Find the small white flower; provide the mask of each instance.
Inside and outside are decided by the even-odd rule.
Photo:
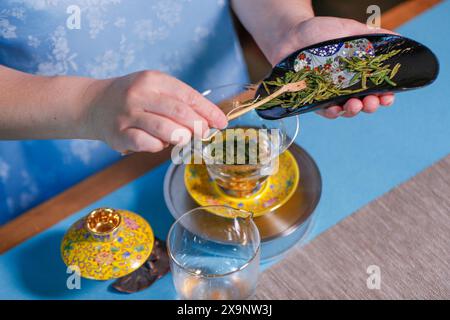
[[[117,18],[115,22],[114,23],[114,24],[117,28],[121,28],[125,27],[126,23],[126,19],[122,17],[118,17],[120,18]]]
[[[37,196],[30,193],[22,192],[20,195],[19,200],[19,204],[22,209],[25,209],[29,207],[35,199],[36,197]]]
[[[6,202],[9,212],[12,213],[15,211],[15,206],[14,199],[11,197],[7,197]]]
[[[95,78],[105,78],[115,76],[120,68],[127,68],[134,62],[135,58],[135,52],[132,46],[127,44],[126,38],[122,35],[120,43],[119,50],[108,50],[103,53],[95,58],[95,64],[87,66],[90,71],[90,75]]]
[[[194,42],[198,43],[199,42],[206,38],[210,35],[210,31],[206,28],[202,27],[196,27],[194,31]]]
[[[23,20],[25,17],[25,9],[23,8],[17,8],[17,7],[9,10],[9,14],[10,16],[20,20]]]
[[[156,28],[151,20],[145,19],[147,20],[139,20],[135,22],[134,29],[134,33],[142,40],[144,40],[151,44],[153,44],[160,40],[166,39],[168,36],[168,32],[167,28],[163,26],[157,26]]]
[[[156,17],[162,22],[168,26],[172,27],[179,23],[181,20],[182,5],[180,4],[178,0],[164,0],[159,2],[152,8],[156,13]]]
[[[38,38],[31,35],[28,36],[28,40],[27,42],[29,46],[35,48],[39,47],[41,43],[39,39]]]
[[[119,51],[121,59],[125,68],[129,67],[134,61],[135,57],[135,53],[134,49],[130,46],[127,45],[126,41],[126,37],[122,35],[122,38],[121,38]]]
[[[10,24],[9,20],[8,20],[4,18],[0,18],[0,37],[7,39],[17,38],[16,29],[17,29],[15,25]]]
[[[89,26],[89,33],[91,38],[94,39],[95,39],[100,32],[105,29],[105,24],[106,26],[107,22],[93,15],[89,16],[88,14]]]
[[[50,6],[57,6],[60,1],[61,0],[12,0],[13,3],[18,3],[32,8],[36,10],[41,10],[45,9]]]
[[[53,47],[51,56],[49,61],[41,62],[38,66],[37,74],[50,76],[57,75],[63,75],[68,73],[70,69],[77,71],[77,65],[75,62],[76,54],[72,54],[66,37],[66,32],[64,27],[60,26],[52,33],[50,38]]]
[[[70,149],[73,155],[80,159],[85,165],[88,165],[91,161],[94,151],[101,145],[100,141],[75,140],[74,140],[70,140]]]
[[[108,50],[102,55],[95,58],[96,63],[90,67],[90,72],[91,76],[95,78],[106,78],[115,73],[119,66],[120,58],[119,54],[113,50]]]
[[[9,177],[10,169],[10,165],[3,160],[0,159],[0,177],[3,182],[5,182]]]

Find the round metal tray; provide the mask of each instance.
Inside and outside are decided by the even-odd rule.
[[[322,188],[322,182],[319,170],[315,162],[312,158],[304,149],[294,143],[289,149],[295,158],[299,166],[300,174],[299,184],[294,194],[286,204],[274,211],[254,219],[260,233],[262,245],[261,256],[262,261],[266,261],[286,252],[290,248],[304,238],[312,224],[312,215],[320,199]],[[183,214],[188,211],[199,206],[190,196],[187,191],[184,184],[184,174],[185,164],[178,165],[172,164],[167,171],[164,182],[164,195],[166,204],[169,210],[175,219],[179,218]]]

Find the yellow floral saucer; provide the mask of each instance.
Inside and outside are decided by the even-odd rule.
[[[279,168],[277,174],[269,177],[257,193],[251,196],[246,198],[233,197],[225,193],[209,176],[205,164],[190,164],[186,165],[184,176],[185,185],[190,196],[201,206],[218,205],[224,205],[252,212],[254,217],[263,215],[278,208],[287,202],[294,193],[298,185],[300,174],[297,162],[290,151],[286,151],[279,157]]]
[[[61,244],[61,252],[64,263],[68,266],[74,266],[79,268],[82,277],[98,280],[105,280],[122,277],[138,269],[148,258],[152,252],[154,241],[154,234],[149,224],[140,216],[129,211],[106,208],[100,208],[93,211],[88,215],[74,223],[66,233]]]

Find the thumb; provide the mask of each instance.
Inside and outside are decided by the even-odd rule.
[[[370,27],[366,24],[360,23],[358,23],[359,26],[359,30],[354,30],[355,32],[359,32],[369,34],[384,34],[401,35],[394,31],[382,28],[378,28]]]

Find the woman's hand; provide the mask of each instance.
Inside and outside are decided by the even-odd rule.
[[[191,87],[175,78],[163,73],[155,71],[144,71],[118,78],[94,81],[87,90],[88,101],[82,122],[84,138],[103,140],[113,148],[121,152],[134,151],[134,152],[159,152],[170,144],[186,143],[194,133],[194,125],[196,126],[195,135],[204,136],[209,128],[224,128],[227,124],[227,118],[220,109]]]
[[[290,54],[302,48],[331,39],[361,34],[374,33],[393,33],[385,29],[377,30],[368,28],[367,26],[354,20],[330,17],[313,17],[303,21],[291,28],[279,42],[272,46],[272,50],[267,50],[266,55],[273,66]],[[373,95],[367,96],[362,100],[354,98],[350,99],[342,106],[333,106],[323,110],[318,111],[318,113],[328,118],[333,119],[340,116],[349,117],[353,117],[362,111],[368,113],[373,113],[381,106],[389,106],[393,104],[394,100],[394,95],[389,93],[377,96]]]
[[[244,1],[232,0],[232,6],[241,21],[254,38],[270,62],[273,66],[290,54],[302,48],[331,39],[361,34],[374,33],[392,33],[391,31],[370,29],[365,25],[353,20],[330,17],[314,17],[311,0],[248,0]],[[389,106],[394,102],[394,94],[383,94],[378,96],[372,95],[366,97],[362,100],[358,99],[349,99],[344,106],[334,106],[318,112],[326,117],[333,119],[339,116],[352,117],[362,111],[369,113],[375,112],[380,105]]]

